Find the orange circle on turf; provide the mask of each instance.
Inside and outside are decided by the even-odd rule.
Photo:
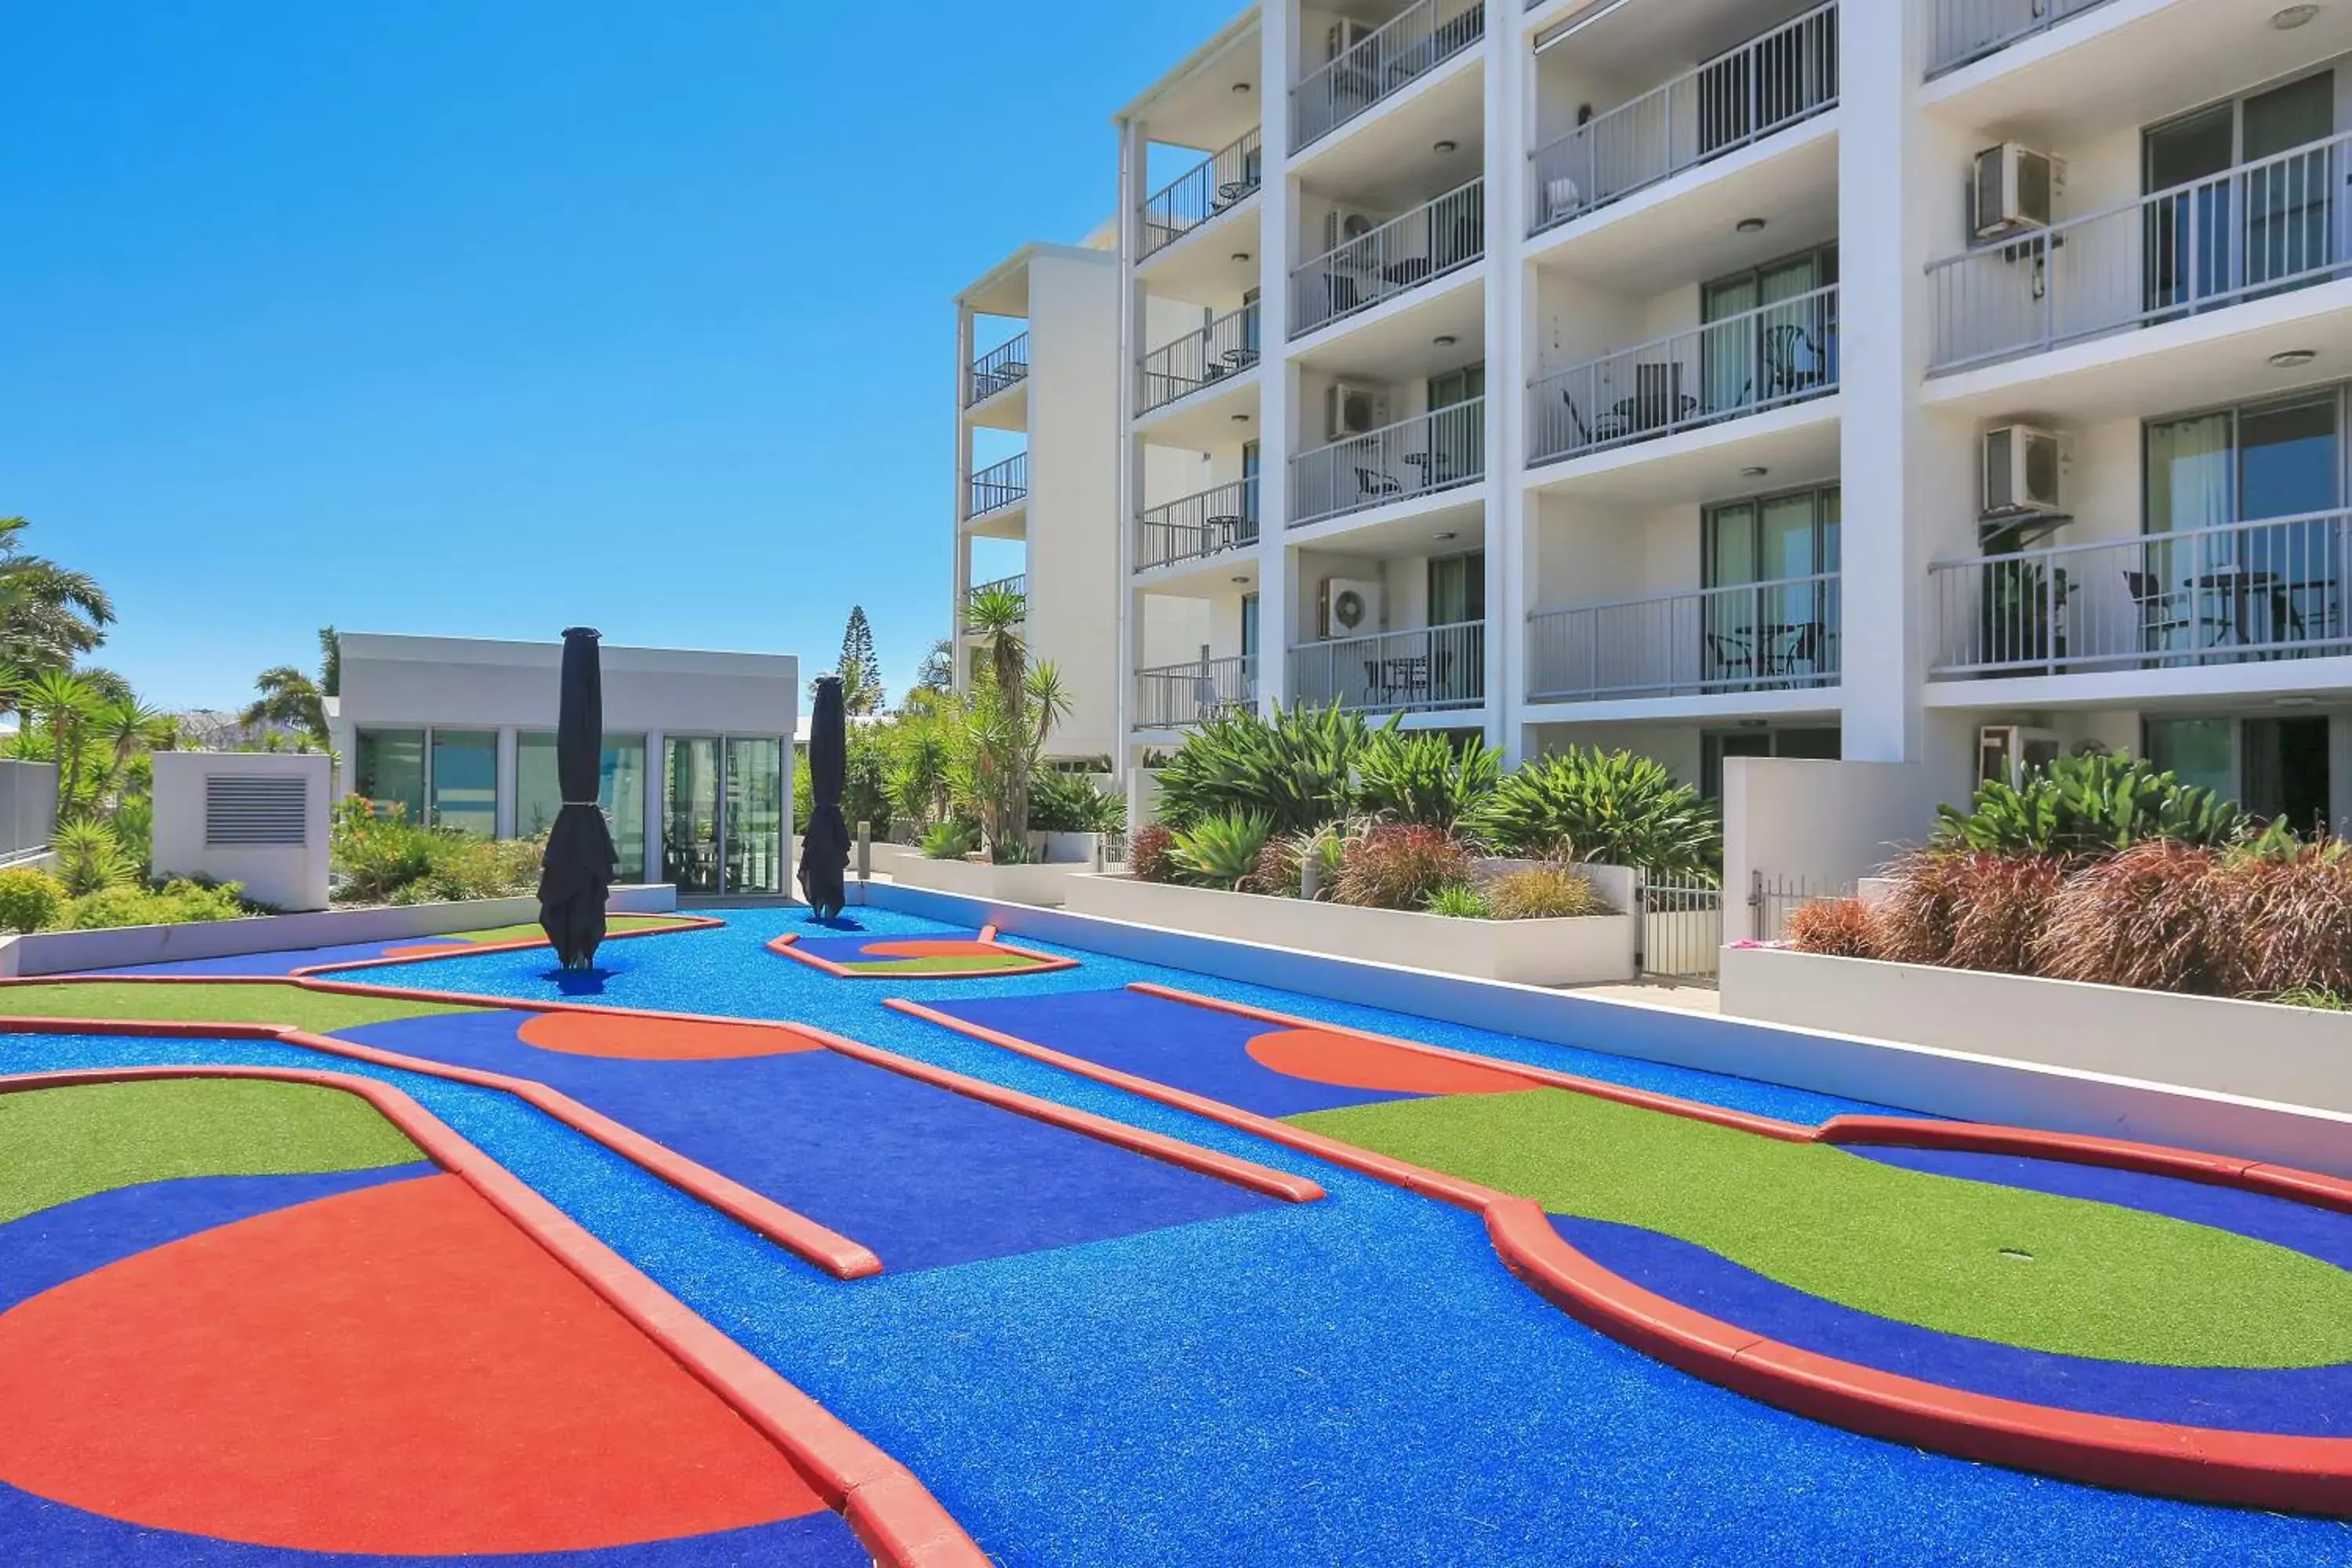
[[[822,1048],[816,1042],[785,1029],[724,1022],[651,1018],[584,1011],[534,1015],[521,1026],[518,1037],[525,1045],[565,1054],[597,1058],[674,1061],[727,1059],[800,1053]]]
[[[1433,1095],[1496,1094],[1528,1091],[1541,1085],[1500,1068],[1425,1055],[1384,1043],[1320,1030],[1300,1029],[1271,1032],[1253,1037],[1246,1047],[1249,1056],[1260,1065],[1287,1076],[1341,1088]]]
[[[899,958],[915,959],[950,957],[993,957],[1013,958],[1021,956],[997,944],[967,939],[902,939],[868,942],[861,951],[860,961]]]

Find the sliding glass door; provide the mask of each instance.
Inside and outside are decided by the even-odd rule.
[[[2144,191],[2154,199],[2147,206],[2145,309],[2158,313],[2325,268],[2340,258],[2333,220],[2340,157],[2324,144],[2335,131],[2335,82],[2332,71],[2322,71],[2290,83],[2168,121],[2144,132]],[[2230,172],[2253,163],[2241,179]]]
[[[1747,500],[1709,509],[1705,515],[1704,568],[1706,595],[1702,620],[1702,666],[1711,685],[1773,681],[1809,684],[1835,670],[1834,647],[1839,623],[1835,575],[1840,568],[1842,492],[1835,487]]]
[[[724,891],[736,894],[772,894],[782,892],[788,841],[782,806],[782,742],[771,738],[738,738],[726,741],[726,814],[723,828]]]
[[[783,812],[782,742],[773,737],[666,737],[665,875],[684,893],[774,894],[782,891],[789,840]]]

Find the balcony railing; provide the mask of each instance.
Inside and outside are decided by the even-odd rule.
[[[1838,100],[1837,6],[1833,2],[1798,18],[1603,114],[1537,150],[1531,156],[1530,234],[1574,220],[1633,194],[1832,108]]]
[[[1205,490],[1145,511],[1139,518],[1136,569],[1147,570],[1183,561],[1203,559],[1255,543],[1259,536],[1259,481],[1255,476]]]
[[[1990,56],[2107,2],[2104,0],[1933,0],[1927,76],[1931,78]]]
[[[1741,416],[1830,393],[1838,385],[1837,287],[1832,285],[1547,374],[1529,384],[1529,462],[1538,463],[1570,458]]]
[[[1485,700],[1485,626],[1481,621],[1317,642],[1291,648],[1293,700],[1300,705],[1328,706],[1335,702],[1352,710],[1404,711],[1481,707]]]
[[[1256,364],[1260,355],[1259,307],[1253,302],[1210,321],[1204,327],[1150,352],[1140,363],[1139,413],[1155,410],[1202,388],[1246,372]]]
[[[1251,655],[1202,659],[1136,671],[1136,729],[1172,729],[1200,724],[1226,712],[1255,707],[1257,698],[1256,658]]]
[[[1643,597],[1535,613],[1528,616],[1529,700],[1579,701],[1804,689],[1835,685],[1840,678],[1841,585],[1838,574],[1828,574]]]
[[[1486,251],[1483,179],[1474,180],[1305,263],[1291,274],[1291,334],[1294,339],[1336,321],[1365,310],[1480,259]]]
[[[1290,526],[1297,527],[1339,515],[1477,482],[1485,478],[1485,399],[1474,398],[1300,454],[1290,461]]]
[[[1024,452],[974,473],[968,482],[966,519],[977,519],[1024,500],[1028,493],[1028,455]]]
[[[2048,547],[1931,565],[1930,590],[1935,641],[1929,672],[1937,677],[2137,670],[2352,653],[2347,599],[2352,582],[2352,514],[2339,511]]]
[[[996,589],[1020,595],[1024,598],[1025,609],[1026,584],[1025,573],[974,584],[968,591],[965,605],[966,619],[965,631],[969,634],[979,630],[969,620],[971,606],[982,595]]]
[[[1260,190],[1263,164],[1260,131],[1255,129],[1186,173],[1148,199],[1141,213],[1141,253],[1146,258],[1202,225],[1246,201]]]
[[[1461,0],[1419,0],[1370,35],[1357,37],[1353,24],[1335,20],[1328,34],[1328,63],[1303,79],[1292,91],[1293,147],[1304,149],[1482,39],[1486,29],[1484,0],[1465,5]]]
[[[1026,379],[1028,373],[1029,334],[1025,331],[982,355],[971,365],[966,390],[966,407],[975,405]]]
[[[1935,370],[1945,371],[2029,353],[2128,329],[2168,321],[2352,273],[2352,250],[2343,231],[2346,175],[2352,167],[2352,134],[2344,134],[1939,261],[1929,268],[1935,292]]]

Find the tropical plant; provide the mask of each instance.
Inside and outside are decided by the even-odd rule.
[[[57,864],[58,877],[68,895],[77,898],[134,881],[138,868],[108,825],[87,820],[62,822],[55,829],[50,847]]]
[[[950,820],[935,824],[925,832],[920,842],[921,852],[926,858],[935,859],[961,859],[979,850],[982,843],[982,835],[979,825],[971,822]]]
[[[1492,795],[1501,774],[1501,756],[1475,736],[1458,743],[1437,732],[1407,733],[1391,727],[1370,733],[1357,761],[1360,807],[1397,821],[1452,829]]]
[[[1336,902],[1360,907],[1404,910],[1422,909],[1441,888],[1470,880],[1474,859],[1465,843],[1443,829],[1408,824],[1378,826],[1346,842],[1336,893]]]
[[[1255,873],[1261,854],[1273,832],[1273,819],[1266,814],[1236,811],[1199,820],[1190,827],[1175,831],[1169,856],[1179,879],[1199,886],[1234,889]]]
[[[1303,855],[1310,836],[1297,835],[1276,835],[1269,837],[1261,850],[1256,867],[1240,890],[1270,896],[1297,898],[1303,893]]]
[[[988,679],[977,683],[969,712],[968,773],[992,856],[1000,863],[1025,852],[1028,807],[1028,781],[1038,723],[1030,717],[1029,672],[1023,632],[1026,618],[1025,595],[1007,586],[993,584],[973,591],[965,603],[966,624],[988,654]]]
[[[1270,718],[1242,710],[1214,716],[1192,731],[1158,773],[1162,818],[1178,828],[1234,810],[1267,812],[1281,833],[1307,832],[1349,813],[1355,805],[1354,775],[1372,732],[1361,715],[1333,707],[1277,709]]]
[[[844,820],[854,835],[859,823],[865,823],[875,833],[887,835],[895,808],[890,783],[891,760],[887,732],[876,726],[852,723],[848,730],[845,759],[844,786],[840,805]]]
[[[2000,779],[1979,785],[1967,812],[1947,805],[1939,806],[1932,841],[1937,847],[2075,857],[2113,854],[2147,839],[2162,838],[2210,847],[2227,846],[2247,837],[2251,826],[2242,811],[2207,788],[2185,784],[2175,774],[2124,754],[2062,757],[2029,776],[2021,787]]]
[[[937,717],[902,721],[894,731],[888,784],[891,804],[898,814],[925,826],[945,816],[948,809],[947,793],[953,752],[947,723]]]
[[[1105,794],[1085,774],[1046,771],[1036,775],[1033,782],[1030,821],[1032,831],[1071,833],[1122,833],[1125,827],[1125,803],[1123,797]]]
[[[0,871],[0,931],[28,932],[42,931],[58,921],[70,895],[67,886],[58,878],[42,871],[21,868]]]
[[[25,538],[31,525],[22,517],[0,518],[0,663],[26,669],[60,668],[100,646],[115,617],[112,601],[93,577],[26,551]]]
[[[1876,957],[1873,911],[1858,899],[1850,897],[1810,901],[1790,914],[1786,933],[1790,945],[1799,952],[1833,957],[1867,958]]]
[[[2230,852],[2223,857],[2213,885],[2220,905],[2214,923],[2229,939],[2221,944],[2221,986],[2225,994],[2244,996],[2287,996],[2315,993],[2352,996],[2352,843],[2330,837],[2309,844]]]
[[[323,743],[329,733],[322,691],[312,678],[292,666],[278,666],[265,670],[254,680],[257,697],[239,715],[246,726],[280,725],[291,727]]]
[[[61,667],[37,671],[21,689],[19,700],[26,711],[37,716],[47,734],[51,756],[59,768],[58,796],[60,816],[79,811],[82,804],[83,747],[90,721],[100,708],[99,695],[85,679]]]
[[[1572,748],[1529,763],[1505,777],[1465,821],[1463,826],[1503,853],[1620,865],[1654,873],[1706,874],[1719,868],[1723,845],[1717,816],[1692,787],[1677,782],[1662,763],[1630,752]]]
[[[133,885],[114,886],[69,901],[55,924],[64,930],[111,929],[132,926],[202,923],[236,919],[254,911],[243,901],[237,883],[210,884],[178,879],[155,890]]]
[[[1485,889],[1496,919],[1506,921],[1583,918],[1615,913],[1586,876],[1570,866],[1561,862],[1542,862],[1511,870],[1493,879]]]
[[[2034,951],[2039,972],[2051,977],[2164,991],[2215,993],[2232,966],[2224,950],[2240,934],[2231,930],[2218,878],[2221,861],[2211,851],[2178,839],[2159,837],[2144,840],[2111,858],[2092,862],[2068,877],[2052,903]]]
[[[955,684],[954,643],[951,637],[939,637],[932,642],[918,668],[910,696],[915,692],[927,691],[943,693],[953,690]]]
[[[1130,833],[1127,847],[1125,862],[1128,877],[1139,881],[1163,883],[1174,880],[1175,867],[1172,858],[1174,834],[1167,826],[1154,823]]]
[[[1429,913],[1449,918],[1474,920],[1493,920],[1496,911],[1486,895],[1475,887],[1465,883],[1452,883],[1439,889],[1430,898],[1426,907]]]

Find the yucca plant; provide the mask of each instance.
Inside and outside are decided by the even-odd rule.
[[[1371,732],[1357,762],[1360,808],[1395,821],[1452,830],[1492,795],[1501,775],[1501,755],[1475,735],[1458,745],[1445,735],[1426,731],[1411,734],[1391,728]]]
[[[1659,762],[1630,752],[1574,748],[1530,762],[1504,778],[1464,821],[1464,827],[1503,853],[1625,866],[1655,873],[1707,874],[1719,868],[1722,851],[1721,829],[1714,812],[1690,786],[1682,784]]]
[[[53,835],[50,847],[56,858],[58,876],[69,896],[78,898],[132,883],[138,869],[108,825],[92,821],[60,822]]]
[[[950,820],[933,825],[923,836],[920,846],[923,856],[932,859],[961,859],[978,850],[982,844],[982,831],[977,824]]]
[[[2125,753],[2061,758],[2029,776],[2020,787],[1999,780],[1979,785],[1968,810],[1941,805],[1932,841],[1937,847],[2074,858],[2111,855],[2149,839],[2172,840],[2212,847],[2229,846],[2247,837],[2252,826],[2242,810],[2210,789],[2183,783],[2177,775]]]
[[[1265,813],[1232,812],[1203,819],[1174,834],[1169,855],[1179,879],[1200,886],[1234,889],[1255,872],[1261,854],[1273,831],[1273,819]]]

